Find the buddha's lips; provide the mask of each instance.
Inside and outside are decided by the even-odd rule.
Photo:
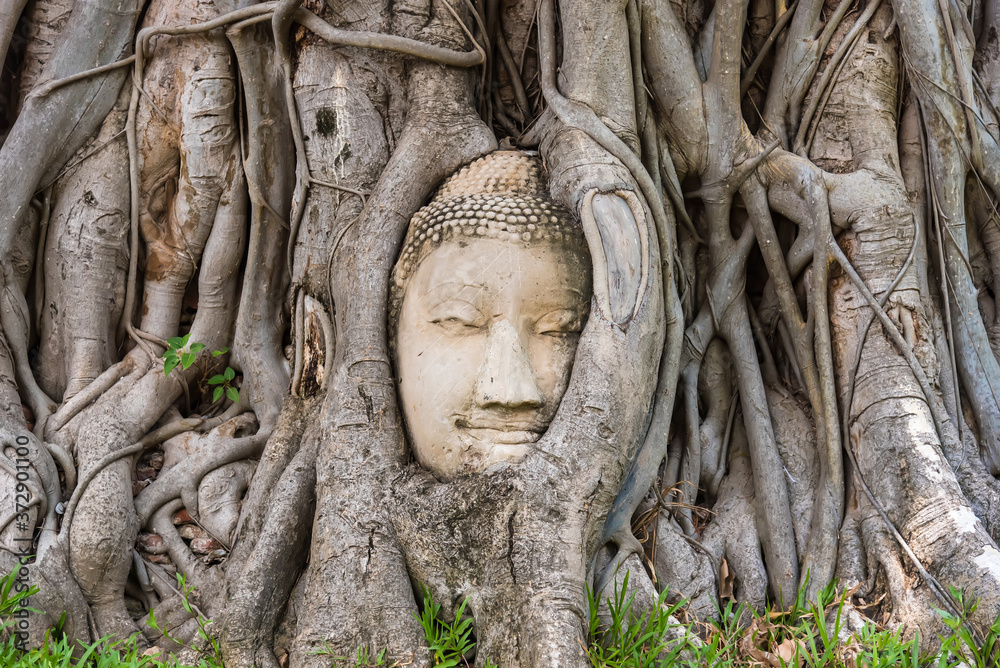
[[[511,411],[507,413],[498,411],[494,412],[479,410],[472,410],[451,415],[455,425],[460,428],[483,429],[489,429],[501,431],[529,431],[541,433],[546,430],[551,419],[546,420],[542,411],[530,410]]]
[[[531,430],[499,429],[476,427],[462,427],[463,431],[477,440],[492,443],[510,445],[524,444],[537,442],[541,436],[540,432]]]

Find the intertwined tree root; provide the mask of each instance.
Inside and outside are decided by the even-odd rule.
[[[11,570],[26,554],[40,614],[30,624],[35,642],[65,614],[61,632],[82,641],[135,634],[161,648],[193,638],[198,625],[180,603],[173,572],[195,585],[198,610],[215,620],[227,666],[313,666],[365,646],[426,663],[425,640],[413,613],[425,586],[448,616],[467,598],[481,656],[503,665],[587,665],[579,639],[587,625],[587,588],[600,593],[623,576],[688,596],[697,615],[712,615],[720,598],[785,605],[802,586],[811,597],[833,579],[930,642],[939,623],[934,607],[955,611],[952,586],[979,600],[973,625],[1000,614],[1000,375],[995,270],[999,265],[1000,111],[997,6],[925,0],[674,3],[656,0],[598,3],[577,0],[360,3],[41,0],[0,17],[0,45],[21,79],[0,81],[13,109],[0,152],[0,329],[0,567]],[[582,219],[594,261],[595,297],[567,393],[551,426],[524,462],[442,483],[411,461],[399,412],[385,326],[389,276],[411,217],[446,176],[501,144],[540,152],[552,197]],[[206,348],[189,367],[163,373],[166,340],[187,333]],[[642,266],[641,286],[629,293],[605,280],[621,252]],[[239,399],[212,401],[206,380],[228,366],[238,373]],[[602,233],[626,226],[642,244],[610,250]],[[169,638],[142,622],[150,608],[166,624]]]

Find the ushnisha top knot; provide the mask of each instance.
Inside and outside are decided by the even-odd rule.
[[[547,189],[540,160],[521,151],[509,150],[496,151],[474,161],[460,169],[444,181],[432,201],[445,201],[473,194],[505,196],[531,196],[547,200]]]
[[[582,227],[565,208],[549,199],[540,159],[519,151],[496,151],[474,161],[445,180],[429,203],[412,217],[401,253],[394,269],[390,286],[389,321],[394,326],[407,281],[428,254],[447,240],[478,237],[523,243],[548,241],[586,248]]]

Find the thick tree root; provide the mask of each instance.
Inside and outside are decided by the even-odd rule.
[[[151,2],[132,56],[137,3],[38,1],[29,10],[20,107],[0,149],[0,243],[3,276],[0,321],[0,568],[15,568],[20,545],[36,539],[34,641],[66,611],[63,632],[82,641],[141,632],[163,649],[180,644],[133,619],[141,604],[184,643],[198,631],[171,578],[174,568],[195,585],[198,610],[217,620],[227,666],[320,666],[319,647],[347,657],[363,645],[421,665],[429,660],[416,612],[425,585],[448,619],[465,597],[475,621],[479,663],[583,667],[587,584],[607,598],[628,578],[641,612],[653,599],[653,583],[690,597],[695,614],[709,617],[724,600],[781,606],[808,580],[811,597],[836,573],[853,592],[852,629],[865,615],[920,630],[926,650],[941,624],[933,606],[956,611],[951,585],[982,601],[972,622],[990,622],[1000,609],[1000,406],[997,190],[1000,185],[1000,52],[994,44],[1000,13],[990,5],[971,18],[940,0],[869,0],[850,18],[851,1],[797,0],[794,9],[753,3],[530,1],[463,6],[418,0],[379,5],[285,0],[241,7],[238,0]],[[443,483],[410,462],[388,350],[385,295],[407,222],[446,175],[496,146],[496,130],[511,144],[539,148],[553,198],[580,216],[592,255],[595,299],[568,390],[552,424],[525,460]],[[234,355],[164,374],[160,359],[167,338],[189,331],[191,340]],[[229,363],[240,400],[209,405],[205,382]],[[20,63],[16,16],[0,11],[0,51]],[[655,535],[644,547],[633,534],[633,516],[646,500],[638,521]],[[18,488],[32,497],[17,513]]]
[[[297,430],[292,432],[293,439],[271,439],[264,457],[270,455],[271,471],[277,471],[274,462],[290,459],[264,497],[279,500],[259,510],[259,520],[252,526],[244,525],[239,537],[244,543],[240,547],[248,556],[231,565],[226,575],[229,593],[221,639],[226,664],[238,668],[242,666],[278,666],[273,652],[274,632],[280,615],[303,566],[311,531],[312,508],[315,504],[315,464],[320,437],[315,432],[303,434]],[[316,416],[316,405],[303,410],[306,416]],[[282,453],[283,447],[289,440],[296,445]],[[275,433],[285,437],[285,430]],[[298,446],[299,437],[305,442]]]

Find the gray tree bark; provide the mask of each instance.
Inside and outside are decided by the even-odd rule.
[[[587,589],[606,594],[624,563],[648,595],[653,586],[690,599],[694,613],[710,617],[721,599],[787,605],[802,586],[810,597],[833,580],[930,643],[941,623],[934,608],[955,609],[951,586],[980,601],[973,622],[991,622],[1000,612],[1000,309],[996,279],[1000,266],[1000,56],[997,3],[895,2],[616,0],[324,2],[32,0],[0,9],[1,93],[11,98],[0,151],[0,335],[0,568],[11,570],[28,544],[30,578],[40,587],[30,631],[36,641],[65,614],[64,633],[87,643],[109,634],[167,648],[172,641],[144,623],[150,609],[181,641],[194,637],[196,624],[180,604],[173,573],[183,574],[219,637],[227,666],[318,666],[363,647],[429,664],[425,638],[414,615],[428,591],[448,618],[467,599],[482,666],[586,666]],[[443,482],[413,460],[401,415],[387,329],[389,281],[411,218],[448,175],[500,146],[539,152],[550,197],[582,222],[594,262],[594,296],[569,383],[552,423],[524,460]],[[185,334],[206,347],[189,367],[163,373],[167,339]],[[214,399],[209,379],[230,367],[239,399]],[[635,286],[607,280],[629,261],[639,272]]]

